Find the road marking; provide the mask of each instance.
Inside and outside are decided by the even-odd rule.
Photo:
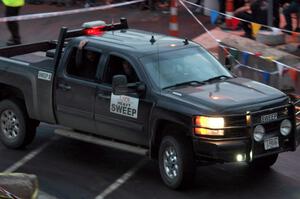
[[[103,199],[117,189],[125,183],[141,168],[148,162],[148,159],[143,159],[137,163],[134,167],[129,170],[119,178],[112,184],[108,187],[99,195],[94,199]]]
[[[5,173],[10,173],[14,172],[19,168],[25,164],[36,156],[40,153],[54,141],[59,139],[59,137],[55,136],[49,140],[49,141],[45,143],[35,150],[31,152],[24,157],[22,159],[15,163],[4,171],[2,172]],[[46,193],[42,191],[38,191],[38,199],[59,199]]]
[[[16,162],[11,166],[2,172],[5,173],[10,173],[14,172],[19,168],[25,164],[36,156],[40,153],[48,146],[54,141],[58,139],[58,138],[59,137],[55,136],[51,138],[50,141],[45,143],[35,150],[30,152],[30,153],[25,156],[20,160]]]

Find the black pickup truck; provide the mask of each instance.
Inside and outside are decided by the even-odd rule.
[[[107,24],[101,21],[85,23],[81,29],[73,30],[62,28],[58,40],[8,47],[0,49],[0,137],[3,144],[10,148],[20,148],[30,144],[34,137],[36,128],[40,122],[60,125],[68,128],[58,129],[58,133],[75,138],[81,137],[92,142],[96,140],[107,145],[116,146],[133,151],[144,150],[149,157],[158,160],[161,177],[166,185],[174,189],[189,185],[195,175],[196,166],[205,163],[246,162],[252,168],[267,168],[274,164],[279,153],[296,150],[298,144],[295,117],[295,107],[287,95],[276,89],[248,79],[236,77],[212,55],[199,45],[191,41],[128,28],[127,19],[121,19],[119,24]]]

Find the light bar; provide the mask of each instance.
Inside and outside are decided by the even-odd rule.
[[[120,23],[108,24],[107,24],[103,21],[95,21],[84,23],[82,26],[83,29],[82,30],[83,34],[89,36],[99,36],[103,35],[106,31],[110,31],[123,30],[128,29],[128,26],[127,21],[125,18],[121,18],[120,21]]]
[[[91,36],[96,35],[101,35],[105,32],[104,30],[105,26],[99,26],[97,27],[87,28],[83,30],[86,36],[87,35]]]

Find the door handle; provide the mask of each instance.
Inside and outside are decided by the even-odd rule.
[[[58,87],[65,91],[67,91],[71,90],[71,86],[68,85],[63,83],[59,83]]]
[[[106,95],[102,93],[98,93],[97,96],[98,98],[110,100],[111,98],[111,96],[110,95]]]

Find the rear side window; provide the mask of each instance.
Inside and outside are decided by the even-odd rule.
[[[79,50],[76,48],[74,48],[71,53],[68,64],[67,65],[66,71],[68,75],[78,78],[93,81],[96,79],[97,66],[101,57],[100,53],[89,50]]]

